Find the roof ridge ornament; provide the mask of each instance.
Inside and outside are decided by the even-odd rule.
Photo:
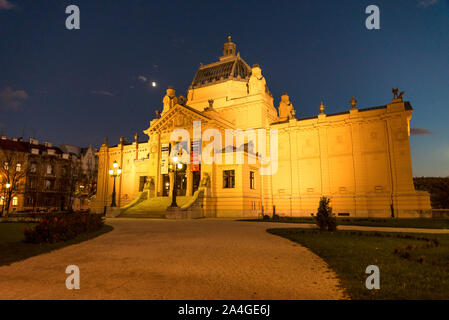
[[[235,56],[236,54],[236,44],[231,41],[231,35],[228,35],[227,42],[223,44],[223,57]]]
[[[321,101],[319,108],[319,109],[321,113],[319,114],[324,114],[325,108],[325,104],[324,106],[323,101]]]
[[[350,101],[350,102],[352,109],[356,109],[357,105],[357,101],[354,97],[353,95],[352,98]]]

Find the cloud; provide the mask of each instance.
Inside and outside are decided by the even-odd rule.
[[[108,91],[102,90],[94,90],[90,92],[92,93],[90,94],[99,95],[110,96],[114,96],[115,94]]]
[[[138,80],[142,81],[143,82],[147,82],[148,79],[144,76],[140,75],[139,77],[138,75]]]
[[[0,10],[9,10],[15,8],[15,5],[10,2],[7,0],[0,0]]]
[[[25,101],[28,97],[28,94],[23,90],[15,90],[15,91],[10,87],[6,87],[1,90],[0,91],[0,110],[10,110],[17,111],[21,106],[24,99]]]
[[[421,8],[425,8],[435,5],[439,3],[439,0],[418,0],[418,2],[417,6]]]
[[[413,135],[427,135],[432,134],[434,133],[430,130],[422,128],[411,128],[410,132],[412,136]]]

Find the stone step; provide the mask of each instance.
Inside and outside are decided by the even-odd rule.
[[[143,212],[139,213],[134,212],[130,213],[125,213],[120,215],[119,218],[146,218],[161,219],[165,219],[165,212],[160,213],[158,212]]]

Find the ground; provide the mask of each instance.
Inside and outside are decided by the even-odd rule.
[[[341,299],[346,297],[335,274],[322,259],[301,245],[266,232],[267,228],[280,226],[272,223],[252,223],[227,220],[181,220],[110,219],[106,222],[115,228],[111,231],[93,239],[5,266],[0,267],[0,299],[7,299]],[[66,267],[73,264],[80,268],[81,290],[69,290],[65,288]],[[298,226],[286,224],[286,227]]]
[[[340,226],[338,232],[320,232],[316,229],[306,228],[280,228],[270,229],[266,231],[289,239],[308,248],[325,260],[338,275],[351,299],[383,299],[394,300],[449,299],[449,239],[448,230],[434,229],[421,232],[426,229],[415,229],[421,233],[403,232],[411,229],[402,229],[398,232],[385,232],[387,228],[382,228],[383,232],[371,231],[376,228],[358,227],[360,229],[372,229],[368,231],[360,231],[348,226]],[[379,268],[380,290],[367,290],[365,283],[368,276],[365,272],[368,265],[374,265]]]
[[[338,226],[344,225],[359,226],[376,227],[407,228],[434,229],[449,229],[449,218],[408,218],[404,219],[390,218],[348,218],[338,217],[336,218]],[[290,217],[282,216],[277,219],[269,221],[273,222],[286,223],[311,224],[316,224],[316,217]],[[261,222],[266,220],[258,219],[246,219],[241,221]]]

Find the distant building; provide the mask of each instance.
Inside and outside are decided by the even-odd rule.
[[[48,142],[40,145],[36,139],[30,139],[28,143],[21,138],[8,139],[3,135],[0,140],[0,210],[12,212],[35,211],[59,211],[66,210],[70,204],[71,184],[70,186],[71,159],[70,155]]]
[[[90,146],[86,148],[82,147],[65,144],[62,144],[60,147],[63,152],[68,154],[71,156],[74,166],[79,166],[82,177],[76,182],[72,208],[76,211],[89,209],[90,200],[96,192],[96,183],[98,171],[98,158],[96,154],[97,150]]]

